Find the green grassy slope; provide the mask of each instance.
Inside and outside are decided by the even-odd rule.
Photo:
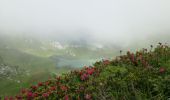
[[[36,56],[29,54],[21,52],[15,49],[7,49],[1,48],[0,51],[0,57],[3,58],[3,61],[0,61],[0,64],[5,63],[5,64],[13,67],[14,66],[18,66],[20,70],[21,69],[28,72],[29,74],[30,75],[26,75],[23,71],[23,75],[18,75],[14,77],[13,76],[13,80],[5,79],[0,78],[0,96],[5,95],[14,95],[19,92],[20,89],[27,87],[31,84],[37,83],[38,82],[47,80],[51,75],[52,73],[56,73],[60,74],[64,72],[66,72],[71,69],[57,69],[55,64],[51,59],[42,57]],[[17,82],[20,81],[19,83]]]
[[[105,60],[97,62],[93,66],[85,67],[80,70],[71,71],[70,73],[65,73],[64,75],[55,77],[44,82],[40,82],[35,85],[29,87],[31,88],[24,89],[15,97],[11,97],[11,99],[23,99],[27,100],[31,99],[40,100],[44,100],[48,99],[53,100],[59,99],[68,100],[122,100],[167,100],[170,96],[170,48],[166,45],[162,45],[161,43],[153,50],[152,45],[150,50],[144,49],[135,53],[132,53],[128,51],[126,55],[122,55],[117,57],[113,60]],[[10,98],[9,96],[5,99]]]

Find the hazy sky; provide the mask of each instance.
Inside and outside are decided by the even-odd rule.
[[[170,0],[0,0],[0,29],[1,33],[7,32],[11,34],[16,32],[38,34],[46,35],[49,34],[55,34],[65,37],[72,36],[86,36],[93,37],[93,39],[101,41],[109,41],[116,42],[124,41],[121,43],[126,43],[131,40],[135,38],[144,38],[150,35],[157,34],[170,34]]]

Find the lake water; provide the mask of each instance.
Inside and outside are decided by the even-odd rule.
[[[94,64],[98,59],[82,59],[84,58],[78,59],[65,58],[61,57],[53,57],[53,60],[57,61],[56,62],[57,67],[69,66],[72,67],[77,67],[90,66]]]

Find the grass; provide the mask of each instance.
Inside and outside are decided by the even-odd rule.
[[[56,55],[56,51],[52,50],[37,50],[28,48],[26,49],[21,50],[22,52],[36,56],[41,57],[47,58],[51,56]]]
[[[53,75],[52,73],[56,73],[61,74],[64,72],[66,72],[71,69],[57,69],[55,64],[51,59],[44,57],[37,56],[30,54],[26,54],[28,53],[21,52],[15,49],[5,49],[1,48],[0,51],[0,55],[3,59],[3,61],[1,62],[0,60],[0,63],[5,63],[6,64],[10,66],[19,66],[19,68],[24,70],[29,71],[30,75],[28,76],[24,74],[24,76],[16,76],[13,78],[14,80],[2,79],[0,79],[0,96],[11,95],[15,95],[21,90],[19,89],[25,88],[31,85],[32,84],[42,81],[49,80],[47,79]],[[15,80],[19,80],[22,82],[20,83],[16,82],[18,81],[13,81]]]

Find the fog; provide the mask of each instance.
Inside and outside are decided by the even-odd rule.
[[[170,0],[0,0],[0,100],[4,96],[8,95],[8,96],[17,94],[22,89],[29,87],[34,84],[41,82],[48,82],[50,76],[51,77],[61,75],[72,70],[78,70],[85,66],[94,66],[93,64],[97,64],[94,70],[95,75],[94,76],[98,74],[97,70],[105,67],[105,61],[102,63],[97,63],[95,62],[106,60],[111,60],[119,57],[118,56],[126,54],[126,50],[132,52],[142,50],[142,48],[147,48],[151,51],[150,44],[155,48],[158,42],[170,44]],[[143,58],[141,54],[140,58],[142,57],[142,62],[138,61],[140,66],[143,66],[143,62],[149,64],[144,64],[145,68],[153,69],[151,64],[156,65],[154,71],[158,71],[158,65],[162,64],[160,68],[163,68],[166,72],[166,64],[162,63],[163,59],[167,60],[168,57],[166,52],[158,55],[157,52],[150,52],[151,56],[147,57],[147,53]],[[129,66],[131,67],[134,61],[131,63],[129,59],[125,60],[113,63],[114,68],[111,63],[105,71],[100,74],[101,77],[109,75],[110,71],[117,73],[119,70],[122,74],[128,69],[124,69]],[[75,81],[71,76],[71,79],[79,84],[78,76]],[[39,91],[37,93],[41,92],[45,94],[46,91],[42,88],[43,91]],[[80,70],[83,71],[83,77],[86,71],[84,70]],[[162,49],[160,49],[160,53],[162,53]],[[159,76],[164,74],[161,72]],[[160,63],[159,63],[157,58],[159,58]],[[65,75],[73,75],[71,74],[64,74]],[[136,55],[134,59],[138,58]],[[133,54],[130,58],[134,57]],[[68,81],[70,85],[71,81]],[[54,97],[60,97],[59,95]],[[164,97],[163,95],[158,97]],[[128,96],[123,96],[128,98]],[[155,51],[159,51],[159,49]],[[88,83],[90,82],[83,82]]]
[[[11,34],[19,34],[17,33],[26,34],[30,34],[34,36],[39,36],[37,37],[44,36],[44,37],[53,36],[60,37],[60,39],[77,39],[81,38],[87,40],[92,40],[98,42],[115,43],[125,45],[127,45],[135,41],[137,42],[141,42],[149,37],[153,36],[158,37],[161,35],[169,35],[170,30],[169,25],[170,27],[170,5],[169,7],[170,1],[168,0],[0,0],[0,33]]]

